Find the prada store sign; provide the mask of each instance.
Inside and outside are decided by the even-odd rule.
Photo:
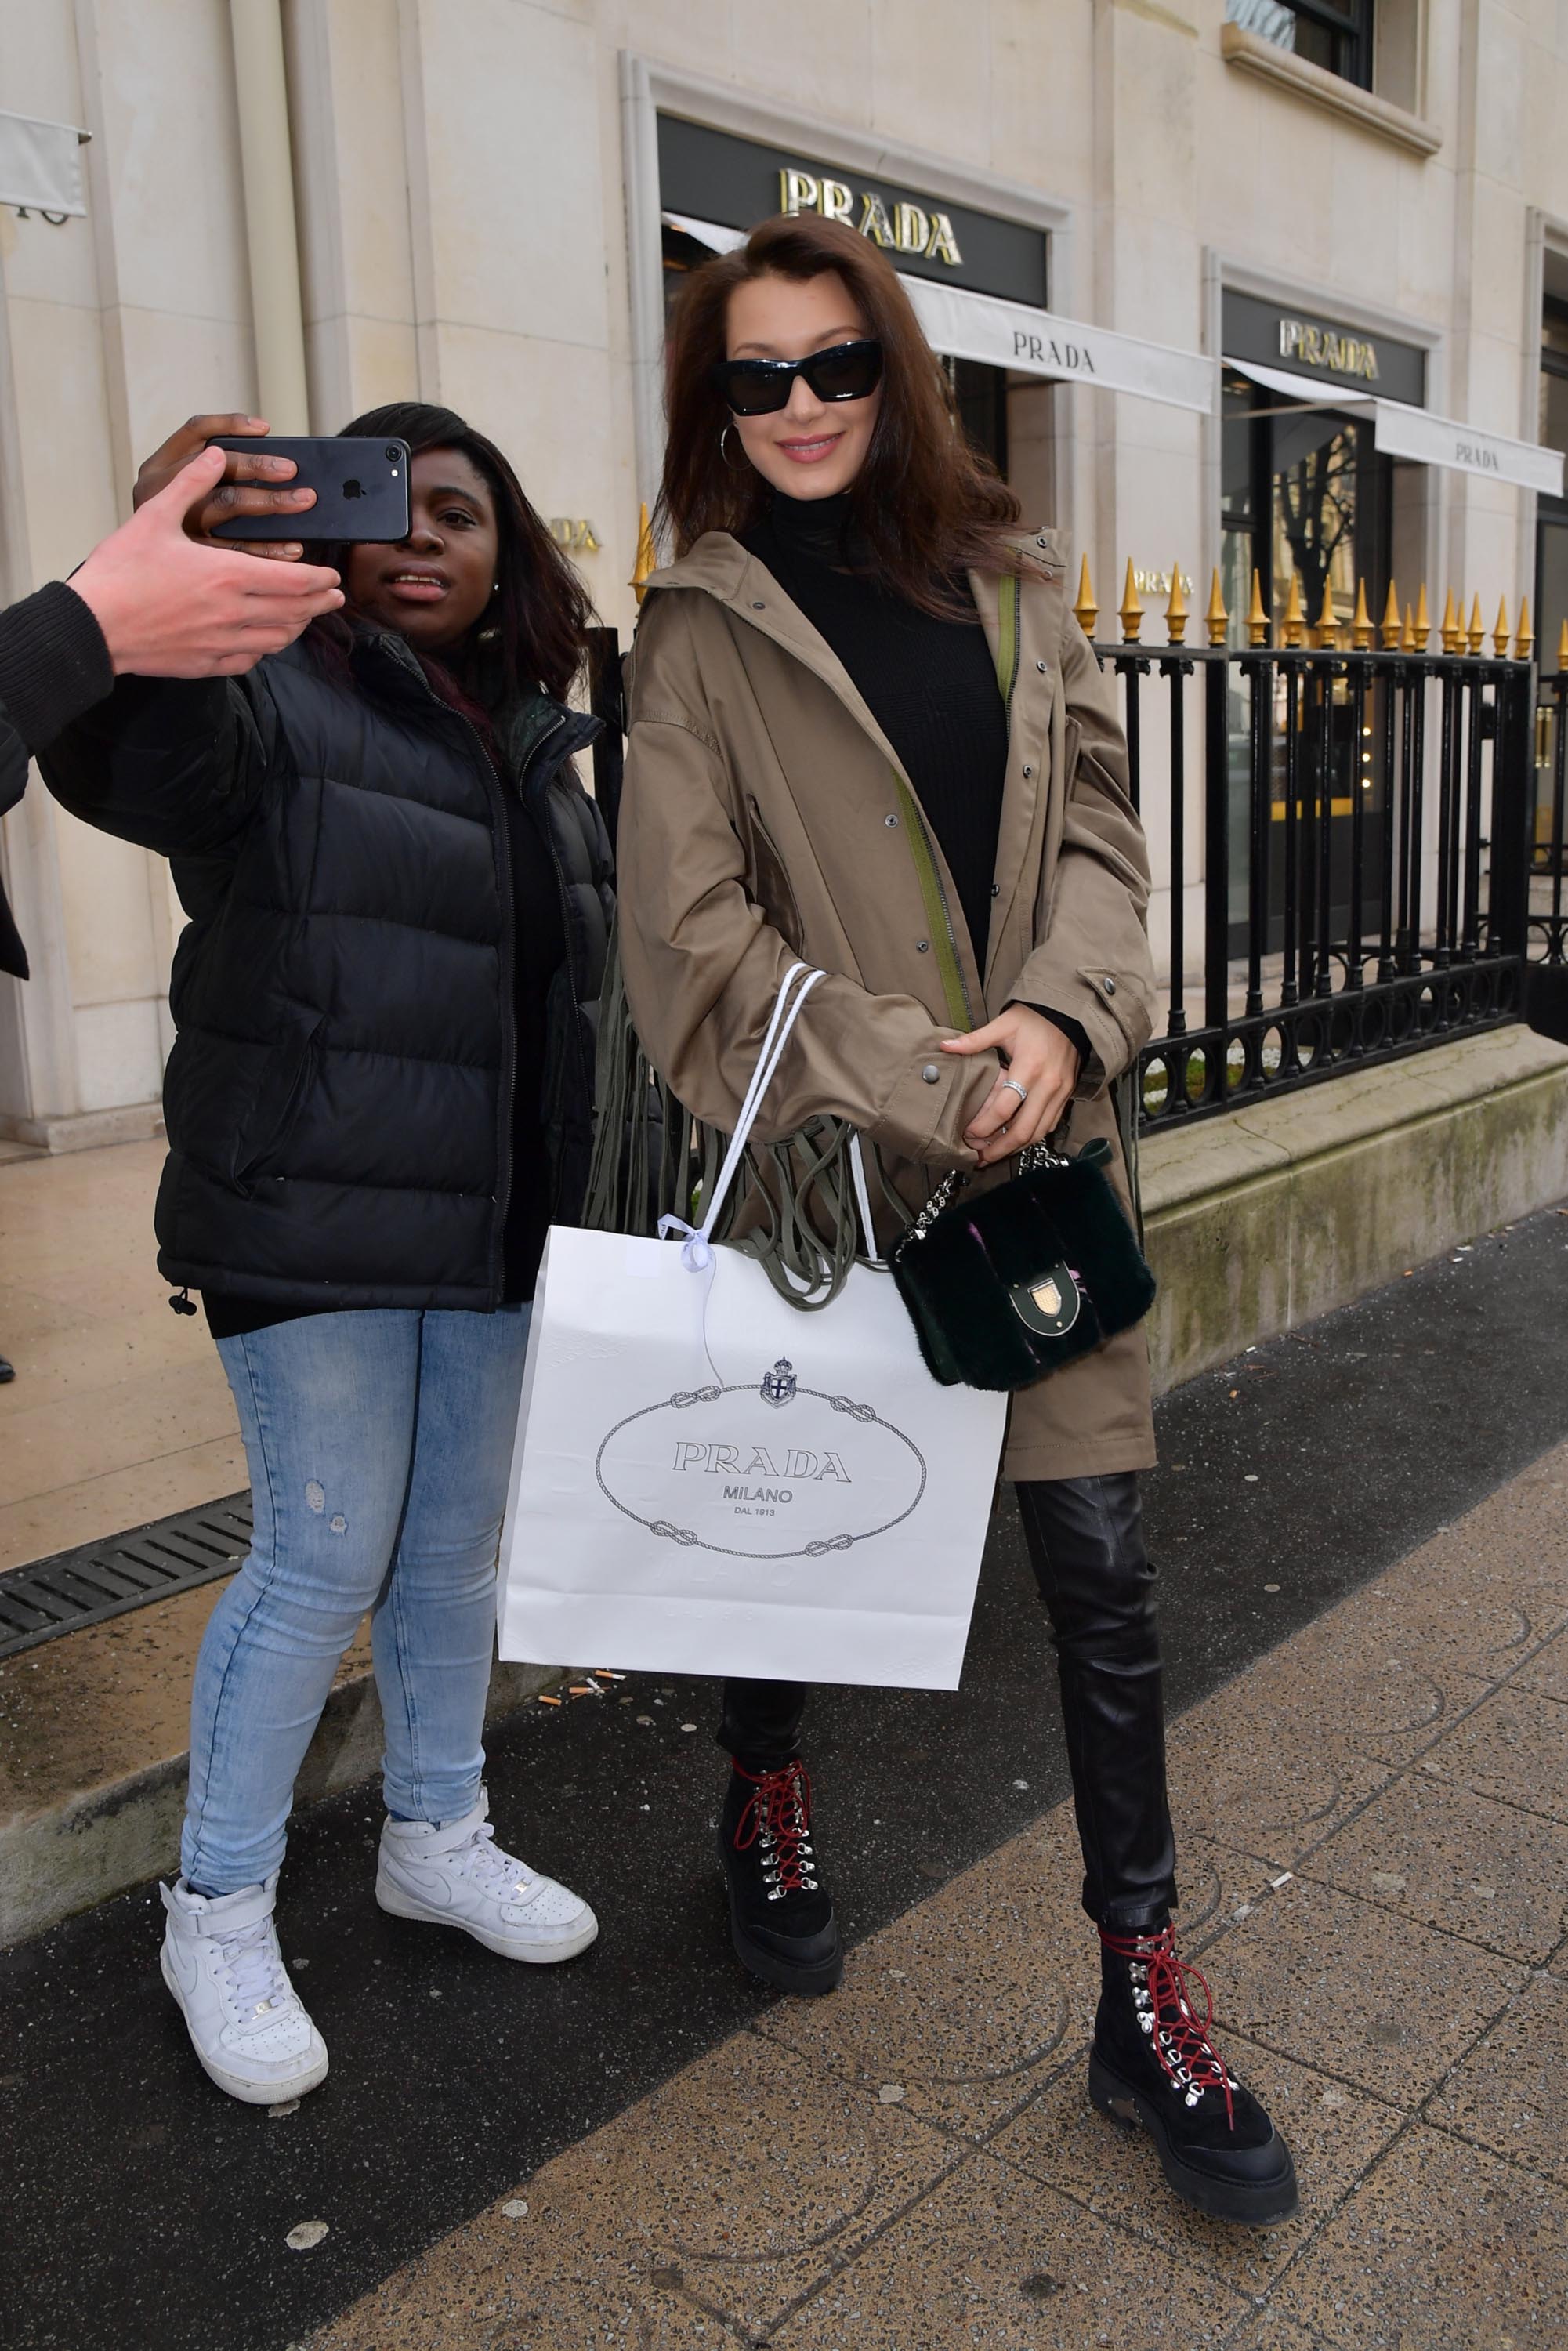
[[[773,214],[811,213],[844,223],[883,248],[900,269],[919,277],[1043,308],[1047,299],[1046,238],[1041,232],[963,206],[925,191],[840,167],[828,159],[753,141],[663,113],[657,124],[661,205],[670,212],[738,230],[748,230]]]
[[[1373,335],[1322,316],[1228,290],[1223,302],[1223,349],[1234,359],[1322,378],[1326,383],[1418,407],[1426,403],[1426,355],[1420,348],[1382,334]]]

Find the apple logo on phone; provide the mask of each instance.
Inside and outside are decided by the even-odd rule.
[[[345,498],[354,498],[361,496],[365,494],[361,484],[358,478],[350,477],[342,484],[342,494]]]

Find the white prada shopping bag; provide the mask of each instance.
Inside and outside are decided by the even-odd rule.
[[[958,1683],[1006,1421],[1006,1397],[936,1383],[924,1365],[906,1311],[886,1271],[858,1263],[831,1303],[811,1311],[789,1304],[749,1256],[709,1239],[768,1085],[818,975],[798,965],[787,976],[731,1149],[697,1230],[666,1218],[684,1238],[650,1240],[552,1227],[536,1291],[501,1558],[498,1644],[502,1658],[683,1673],[953,1689]]]

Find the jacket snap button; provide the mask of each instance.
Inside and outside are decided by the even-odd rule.
[[[1023,776],[1027,778],[1031,778],[1033,773],[1033,768],[1031,764],[1025,764],[1022,770]]]
[[[1037,544],[1043,548],[1047,543],[1046,538],[1042,535],[1037,538]]]
[[[1036,664],[1037,671],[1042,674],[1046,673],[1047,667],[1047,664],[1042,660],[1037,660]]]
[[[765,602],[761,600],[756,600],[753,603],[752,609],[759,611],[765,609]]]
[[[993,899],[999,897],[1000,892],[1000,883],[992,883],[990,893]]]
[[[884,824],[888,829],[897,828],[899,821],[897,814],[889,814],[884,819]]]
[[[921,1072],[922,1080],[928,1084],[935,1084],[939,1081],[941,1071],[936,1064],[925,1064]]]
[[[929,951],[929,941],[922,940],[917,943],[917,952],[925,953]]]
[[[1116,991],[1116,984],[1113,978],[1106,976],[1103,983],[1104,992],[1109,996],[1113,996]]]

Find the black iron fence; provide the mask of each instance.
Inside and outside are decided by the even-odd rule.
[[[1530,859],[1529,951],[1531,959],[1559,968],[1565,964],[1563,888],[1565,773],[1568,769],[1568,664],[1563,645],[1556,671],[1541,674],[1538,684],[1535,742],[1535,770]]]
[[[1326,604],[1310,635],[1293,598],[1275,645],[1255,587],[1246,648],[1230,647],[1218,579],[1206,619],[1210,644],[1188,647],[1179,587],[1166,619],[1170,643],[1145,645],[1130,576],[1122,643],[1095,644],[1101,662],[1121,680],[1133,788],[1155,852],[1155,951],[1168,977],[1166,1025],[1141,1056],[1142,1121],[1145,1131],[1218,1113],[1520,1018],[1526,959],[1568,964],[1564,855],[1568,789],[1568,667],[1537,677],[1526,614],[1512,643],[1502,613],[1488,651],[1477,611],[1468,629],[1447,611],[1437,653],[1429,650],[1425,601],[1401,622],[1392,589],[1386,618],[1375,633],[1358,593],[1354,622],[1342,625]],[[594,788],[612,831],[620,797],[623,712],[618,632],[595,631],[588,678],[590,705],[606,722],[593,753]],[[1096,616],[1085,570],[1076,609],[1092,640]]]
[[[1534,671],[1500,625],[1488,653],[1477,618],[1468,632],[1448,614],[1437,653],[1392,604],[1379,649],[1359,596],[1356,622],[1343,629],[1326,609],[1312,636],[1294,613],[1274,645],[1255,597],[1249,647],[1186,647],[1179,598],[1166,648],[1126,640],[1096,650],[1122,682],[1134,789],[1149,824],[1156,858],[1156,947],[1169,978],[1166,1025],[1141,1057],[1145,1130],[1212,1114],[1518,1018],[1530,921],[1530,857],[1536,791]],[[1228,627],[1217,586],[1208,618],[1211,637]],[[1564,729],[1555,747],[1561,842]]]

